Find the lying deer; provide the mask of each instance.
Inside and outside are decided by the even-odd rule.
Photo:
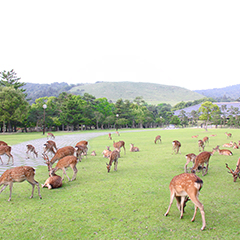
[[[46,162],[46,163],[48,166],[48,170],[50,171],[50,175],[53,176],[60,168],[63,172],[62,180],[64,180],[64,173],[70,182],[76,179],[76,176],[78,171],[76,167],[78,160],[78,158],[77,157],[72,155],[68,156],[66,156],[60,159],[57,163],[55,168],[52,168],[52,166],[47,155],[45,154],[43,154],[43,157]],[[74,173],[72,179],[69,178],[66,172],[66,168],[69,168],[67,167],[71,167]]]
[[[113,161],[114,163],[114,171],[117,171],[117,167],[118,163],[119,153],[118,149],[116,149],[112,151],[109,158],[109,163],[106,163],[108,172],[109,174]]]
[[[199,135],[193,135],[192,138],[198,138]]]
[[[234,170],[229,168],[227,162],[226,165],[226,169],[227,167],[230,171],[229,174],[230,172],[233,176],[233,180],[235,183],[238,177],[239,177],[240,180],[240,159],[239,157],[235,171]]]
[[[97,155],[95,151],[93,150],[90,155],[92,156],[96,156]]]
[[[185,173],[187,173],[187,166],[190,162],[194,162],[192,163],[195,164],[196,155],[193,153],[189,153],[191,154],[188,154],[185,156],[187,161],[184,167]]]
[[[10,191],[10,195],[8,201],[11,201],[11,197],[13,184],[15,182],[22,182],[26,180],[32,185],[32,193],[30,197],[31,199],[33,196],[35,184],[38,188],[38,194],[41,200],[42,198],[42,197],[40,193],[40,189],[39,184],[34,178],[35,173],[35,169],[31,167],[27,166],[18,166],[20,167],[15,167],[7,170],[4,172],[0,178],[0,186],[3,185],[4,185],[0,191],[0,194],[9,184]]]
[[[198,144],[199,150],[200,153],[202,148],[202,151],[204,151],[204,146],[205,148],[204,142],[202,140],[198,140]]]
[[[161,140],[161,136],[159,135],[158,134],[155,138],[154,143],[156,144],[158,140],[160,144],[162,141]]]
[[[27,149],[26,154],[27,154],[27,158],[29,158],[29,154],[28,153],[32,153],[33,155],[33,157],[37,158],[38,157],[38,153],[33,145],[29,144],[25,146],[27,147]]]
[[[49,132],[47,134],[47,139],[55,139],[55,137],[53,133]]]
[[[233,149],[239,149],[239,147],[236,142],[234,142],[233,147]]]
[[[173,149],[172,155],[173,153],[174,151],[177,155],[178,151],[180,154],[180,150],[181,144],[178,140],[174,140],[172,143],[173,146],[172,151]]]
[[[102,155],[103,153],[103,157],[108,158],[109,158],[112,151],[110,150],[110,146],[107,146],[107,149],[103,150]]]
[[[126,154],[125,143],[126,142],[122,141],[117,142],[113,141],[113,147],[116,149],[120,152],[120,148],[123,147],[124,151],[124,154]]]
[[[130,152],[139,152],[139,148],[138,147],[134,147],[134,144],[131,143],[130,146]]]
[[[233,141],[230,141],[230,143],[227,143],[223,144],[223,147],[229,147],[229,148],[233,147]]]
[[[47,187],[49,189],[59,188],[62,187],[62,178],[58,175],[57,175],[54,173],[50,174],[49,172],[49,178],[44,182],[46,183],[42,184],[42,188]]]
[[[217,147],[213,149],[213,152],[218,151],[219,154],[222,155],[230,156],[234,154],[230,151],[231,150],[225,149],[220,150],[219,148],[219,144]]]
[[[195,209],[193,217],[191,221],[193,222],[195,219],[196,213],[198,208],[199,208],[201,213],[202,219],[202,225],[201,230],[204,230],[206,226],[205,218],[205,214],[203,204],[199,201],[198,196],[201,189],[203,185],[203,182],[199,177],[192,173],[182,173],[182,174],[175,176],[171,181],[169,186],[170,192],[170,202],[169,206],[165,215],[166,217],[169,213],[170,209],[174,199],[175,197],[177,201],[177,207],[181,213],[179,218],[183,218],[184,207],[184,203],[187,201],[186,198],[187,196],[191,199],[195,206]]]
[[[5,154],[9,157],[7,164],[8,165],[10,161],[11,158],[12,160],[12,164],[14,164],[13,155],[12,157],[11,150],[11,146],[5,145],[1,145],[0,148],[0,159],[3,165],[3,162],[1,156]]]

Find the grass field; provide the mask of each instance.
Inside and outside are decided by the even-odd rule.
[[[53,190],[41,189],[42,199],[38,197],[37,190],[35,190],[33,199],[29,199],[31,192],[31,185],[26,182],[13,184],[12,202],[8,202],[9,188],[0,194],[1,218],[1,239],[135,239],[236,239],[240,237],[239,222],[239,214],[240,178],[234,184],[233,177],[226,171],[225,162],[235,169],[237,161],[240,155],[240,149],[231,149],[234,156],[222,156],[216,153],[210,158],[210,164],[208,174],[202,178],[202,172],[196,173],[204,182],[199,198],[204,205],[206,221],[206,230],[200,231],[202,224],[201,216],[198,209],[195,222],[191,222],[194,210],[193,202],[187,202],[183,219],[180,219],[180,213],[177,208],[175,199],[168,217],[163,216],[168,207],[170,194],[168,186],[172,178],[184,171],[185,155],[192,152],[198,154],[197,139],[191,138],[192,135],[199,135],[199,139],[212,134],[218,134],[214,137],[210,137],[210,141],[205,150],[212,152],[212,148],[230,141],[225,135],[226,129],[209,129],[206,133],[203,129],[189,129],[163,130],[159,129],[155,131],[133,132],[121,132],[120,138],[113,134],[113,141],[124,140],[126,144],[126,156],[122,150],[117,173],[112,170],[107,174],[106,163],[108,159],[102,157],[101,152],[108,146],[112,146],[112,141],[108,139],[107,135],[90,140],[89,151],[96,150],[97,156],[89,156],[77,165],[78,173],[76,181],[70,182],[65,179],[62,188]],[[48,176],[47,167],[42,166],[37,168],[35,179],[43,184]],[[182,145],[180,154],[172,154],[172,141],[178,139]],[[233,134],[232,140],[238,142],[240,138],[239,130],[233,129],[226,130]],[[131,143],[140,148],[140,152],[133,153],[128,151]],[[154,144],[154,139],[159,133],[162,137],[162,144]],[[2,134],[1,140],[5,140],[11,136]],[[71,178],[72,170],[68,169],[67,173]],[[13,143],[16,135],[11,135]],[[20,139],[25,142],[24,137]]]

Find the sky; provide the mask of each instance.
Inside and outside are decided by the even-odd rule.
[[[21,82],[40,83],[66,82],[70,84],[87,83],[94,83],[98,81],[113,82],[125,81],[154,83],[177,86],[193,90],[217,88],[240,84],[240,1],[204,0],[200,1],[188,0],[163,0],[149,1],[133,0],[110,1],[102,0],[93,1],[71,0],[66,1],[58,0],[39,1],[25,0],[1,1],[0,27],[0,71],[14,69]]]

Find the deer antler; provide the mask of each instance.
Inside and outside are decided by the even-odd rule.
[[[229,168],[227,163],[224,164],[226,164],[226,168],[227,168],[231,171],[227,173],[230,173],[234,175],[234,170],[233,170]]]

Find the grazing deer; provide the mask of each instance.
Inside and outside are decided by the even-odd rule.
[[[108,158],[109,158],[112,151],[110,150],[110,146],[107,146],[107,149],[103,150],[102,155],[103,153],[103,157]]]
[[[79,142],[75,145],[76,155],[80,162],[81,162],[81,156],[86,156],[87,159],[87,153],[88,149],[87,144],[88,146],[88,141],[86,141],[84,140]]]
[[[8,146],[8,144],[6,142],[2,141],[0,141],[0,146]]]
[[[209,139],[207,136],[203,138],[203,139],[204,144],[208,144],[207,143],[209,144]]]
[[[217,147],[213,149],[213,152],[217,151],[220,155],[223,155],[230,156],[234,154],[229,150],[227,149],[223,149],[221,150],[219,149],[219,145],[217,145]]]
[[[97,155],[95,151],[93,150],[90,155],[92,156],[96,156]]]
[[[232,136],[232,134],[230,133],[225,132],[225,133],[227,136],[227,138],[231,138]]]
[[[199,135],[193,135],[192,138],[198,138]]]
[[[49,163],[52,168],[52,166],[56,161],[57,161],[66,156],[73,155],[74,155],[75,151],[75,148],[71,146],[65,146],[67,147],[63,147],[57,150],[57,151],[50,161]],[[44,155],[46,155],[45,153]]]
[[[111,141],[112,139],[111,133],[108,133],[108,137]]]
[[[161,140],[161,136],[159,135],[158,134],[155,138],[154,143],[156,144],[158,140],[160,144],[162,141]]]
[[[233,147],[233,141],[230,141],[230,143],[226,143],[221,146],[225,147],[229,147],[229,148]]]
[[[60,159],[57,163],[55,168],[52,168],[52,166],[47,155],[46,154],[44,155],[43,153],[43,157],[46,162],[46,163],[48,166],[49,171],[51,176],[55,174],[60,168],[63,172],[62,180],[64,180],[64,174],[66,175],[69,181],[72,181],[76,179],[76,176],[78,171],[76,167],[78,160],[78,158],[77,157],[72,155],[66,156]],[[69,168],[67,167],[71,167],[74,173],[72,179],[69,178],[66,172],[66,168]]]
[[[49,178],[44,182],[46,183],[42,184],[42,188],[47,187],[49,189],[59,188],[62,187],[62,178],[58,175],[54,174],[56,173],[50,174],[49,172]]]
[[[199,153],[200,151],[201,153],[201,147],[203,152],[204,150],[204,146],[205,148],[204,142],[202,140],[198,140]]]
[[[114,148],[119,150],[120,153],[120,148],[123,147],[124,149],[124,154],[126,154],[125,143],[126,142],[122,141],[117,142],[113,141],[113,146]]]
[[[11,150],[11,146],[6,145],[2,145],[1,147],[0,145],[0,159],[3,165],[3,162],[1,156],[5,154],[9,157],[7,164],[8,165],[10,161],[11,158],[12,160],[12,164],[14,164],[13,155],[12,157]]]
[[[47,135],[47,139],[55,139],[55,137],[53,133],[48,132]]]
[[[29,144],[25,146],[27,147],[26,155],[27,153],[27,159],[29,159],[29,157],[28,153],[30,152],[31,153],[32,151],[33,157],[37,158],[38,157],[38,153],[33,145]]]
[[[193,165],[195,163],[196,155],[193,153],[189,153],[191,154],[188,154],[185,156],[187,161],[184,167],[185,173],[187,173],[187,165],[191,162],[193,162]]]
[[[191,199],[195,206],[195,209],[193,217],[191,221],[193,222],[195,219],[196,214],[198,207],[200,211],[202,218],[202,225],[201,230],[204,230],[206,226],[205,218],[205,214],[203,204],[199,201],[198,196],[201,189],[203,185],[203,182],[199,177],[192,173],[182,173],[182,174],[175,176],[171,181],[169,186],[170,192],[170,202],[169,206],[165,215],[166,217],[169,213],[170,209],[174,199],[175,197],[177,201],[177,207],[181,213],[179,218],[183,218],[184,207],[184,203],[187,201],[186,198],[187,196]]]
[[[119,153],[118,149],[116,149],[112,151],[109,158],[109,163],[106,163],[108,172],[109,174],[113,161],[114,163],[114,171],[117,171],[117,167],[118,163]]]
[[[234,142],[233,147],[233,149],[239,149],[239,147],[236,142]]]
[[[49,140],[44,144],[43,149],[44,147],[44,152],[45,154],[50,153],[54,155],[56,152],[58,150],[55,142],[51,140]]]
[[[32,193],[30,197],[31,199],[33,196],[35,184],[38,188],[38,194],[41,200],[42,198],[42,197],[40,193],[40,189],[39,184],[34,178],[35,173],[35,169],[29,166],[18,166],[20,167],[15,167],[7,170],[4,172],[0,178],[0,186],[3,185],[4,185],[0,191],[0,194],[9,184],[10,191],[10,195],[8,201],[11,201],[11,197],[13,184],[15,182],[22,182],[26,180],[32,185]]]
[[[120,136],[120,134],[117,130],[116,132],[116,135],[119,136]]]
[[[56,145],[56,142],[52,140],[47,140],[47,143],[50,144],[53,148],[53,150],[54,148],[56,152],[58,149]]]
[[[193,173],[197,172],[196,171],[199,167],[200,165],[202,168],[202,176],[205,176],[206,175],[208,171],[209,161],[210,157],[212,156],[214,152],[210,152],[204,151],[197,155],[195,159],[195,163],[191,171]],[[206,169],[204,174],[204,163],[205,163],[207,164]]]
[[[172,143],[173,146],[172,151],[173,149],[172,155],[173,153],[174,151],[177,155],[178,151],[180,154],[180,150],[181,144],[178,140],[174,140]]]
[[[134,144],[131,143],[130,146],[130,152],[139,152],[139,148],[138,147],[134,147]]]
[[[233,180],[235,183],[238,177],[239,177],[240,180],[240,159],[239,157],[235,171],[234,170],[229,168],[227,162],[226,165],[226,169],[227,167],[230,171],[229,174],[230,172],[233,176]]]

